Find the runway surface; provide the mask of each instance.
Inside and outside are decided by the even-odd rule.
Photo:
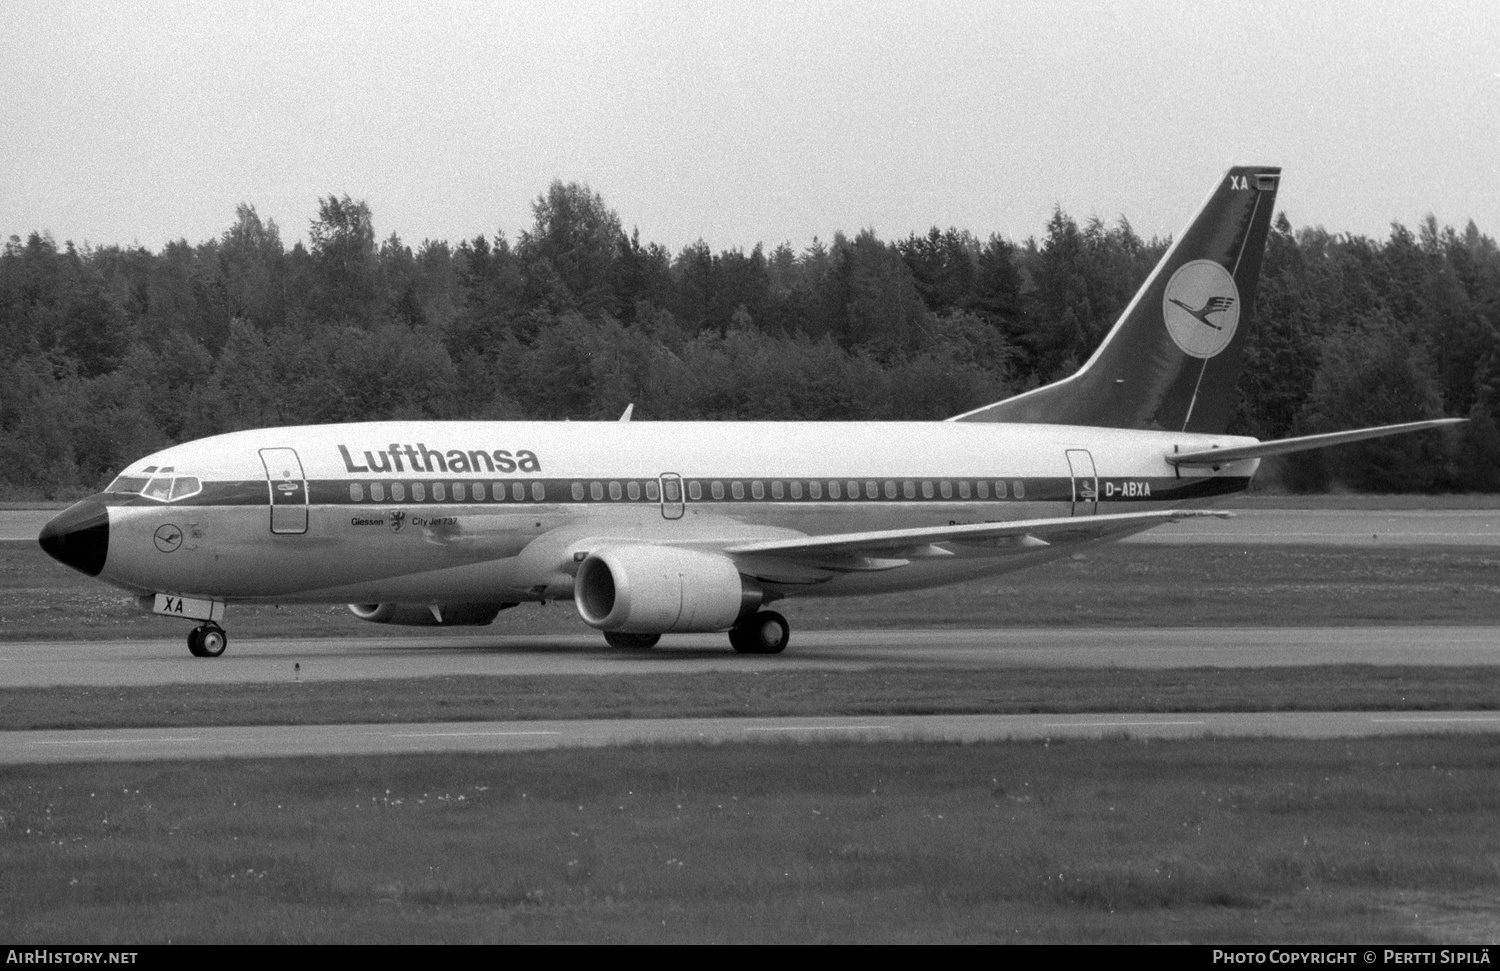
[[[1186,520],[1139,534],[1123,542],[1166,544],[1267,544],[1369,546],[1443,545],[1448,546],[1500,546],[1500,510],[1402,510],[1398,511],[1308,510],[1236,510],[1233,519],[1202,519]],[[1233,510],[1232,500],[1222,508]]]
[[[191,659],[180,638],[126,641],[0,643],[0,687],[229,684],[454,676],[597,675],[817,669],[1089,667],[1094,668],[1250,667],[1344,664],[1457,666],[1500,664],[1500,629],[1477,627],[1242,628],[796,631],[788,653],[774,658],[734,655],[720,635],[668,635],[654,651],[609,650],[596,635],[506,635],[422,631],[406,638],[234,639],[224,658]],[[453,751],[501,751],[672,740],[719,742],[756,738],[1012,739],[1111,736],[1166,738],[1211,734],[1322,737],[1418,732],[1500,732],[1500,712],[1403,713],[1261,713],[1154,716],[1107,715],[957,716],[857,719],[656,720],[276,727],[0,733],[0,763]],[[1250,510],[1231,520],[1198,520],[1169,525],[1131,540],[1149,543],[1500,546],[1500,510],[1380,511]],[[0,510],[0,541],[30,541],[54,511]]]
[[[481,635],[435,631],[394,638],[234,639],[227,654],[217,659],[192,659],[181,640],[0,643],[0,686],[222,684],[490,675],[619,675],[713,671],[740,672],[826,669],[1083,667],[1100,668],[1251,667],[1339,664],[1468,666],[1500,664],[1500,629],[1484,627],[1348,627],[1336,628],[961,629],[797,632],[786,654],[767,658],[734,654],[721,635],[667,635],[655,650],[625,651],[606,648],[598,635]]]
[[[1423,733],[1492,733],[1500,731],[1500,712],[1385,713],[1379,712],[1328,713],[1192,713],[1168,715],[999,715],[730,719],[660,719],[197,728],[0,732],[0,764],[307,756],[342,756],[464,752],[494,753],[668,742],[824,741],[843,739],[870,741],[949,741],[962,742],[1120,737],[1154,739],[1235,736],[1318,739]]]

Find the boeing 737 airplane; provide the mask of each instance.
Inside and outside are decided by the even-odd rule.
[[[1234,167],[1219,181],[1086,364],[1064,380],[941,422],[389,422],[277,428],[223,434],[171,447],[129,465],[106,490],[63,511],[44,528],[38,542],[51,557],[127,591],[148,611],[197,621],[187,639],[193,656],[218,657],[228,645],[222,622],[229,603],[343,604],[367,622],[420,625],[482,625],[519,603],[572,598],[583,621],[617,647],[649,648],[666,632],[725,632],[739,653],[779,653],[789,643],[788,623],[768,606],[785,597],[908,591],[1016,570],[1184,517],[1219,514],[1197,507],[1247,488],[1262,457],[1440,426],[1453,418],[1268,442],[1225,434],[1280,173],[1274,167]]]

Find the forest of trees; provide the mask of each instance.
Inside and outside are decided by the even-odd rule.
[[[379,419],[613,419],[632,401],[637,419],[938,419],[1060,377],[1086,359],[1168,244],[1139,238],[1124,219],[1112,226],[1055,212],[1041,236],[1019,243],[951,228],[886,243],[869,230],[808,246],[714,252],[701,240],[675,253],[623,230],[620,218],[587,186],[556,182],[534,203],[534,224],[518,236],[407,245],[394,235],[380,240],[368,205],[345,196],[322,198],[306,244],[284,245],[277,226],[244,204],[221,238],[161,249],[61,246],[44,234],[8,238],[0,266],[0,499],[66,498],[95,490],[130,460],[173,442],[248,427]],[[1266,438],[1449,415],[1473,419],[1454,434],[1401,437],[1299,457],[1277,473],[1288,488],[1387,491],[1500,490],[1500,249],[1472,223],[1459,232],[1429,219],[1414,232],[1397,224],[1386,241],[1292,227],[1282,214],[1271,232],[1233,431]]]

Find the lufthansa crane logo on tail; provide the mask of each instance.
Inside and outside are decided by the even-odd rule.
[[[1163,312],[1166,326],[1173,340],[1184,353],[1200,359],[1212,358],[1223,351],[1232,340],[1239,321],[1239,294],[1232,275],[1219,263],[1211,260],[1196,260],[1184,264],[1171,277],[1166,287],[1163,300]]]

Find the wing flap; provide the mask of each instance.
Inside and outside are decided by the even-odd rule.
[[[774,556],[778,558],[823,559],[845,556],[904,561],[953,554],[935,544],[947,544],[991,551],[997,556],[1058,543],[1122,535],[1181,519],[1204,517],[1230,518],[1233,514],[1212,510],[1163,510],[1159,511],[928,527],[804,537],[747,543],[725,548],[722,552],[737,557]]]

